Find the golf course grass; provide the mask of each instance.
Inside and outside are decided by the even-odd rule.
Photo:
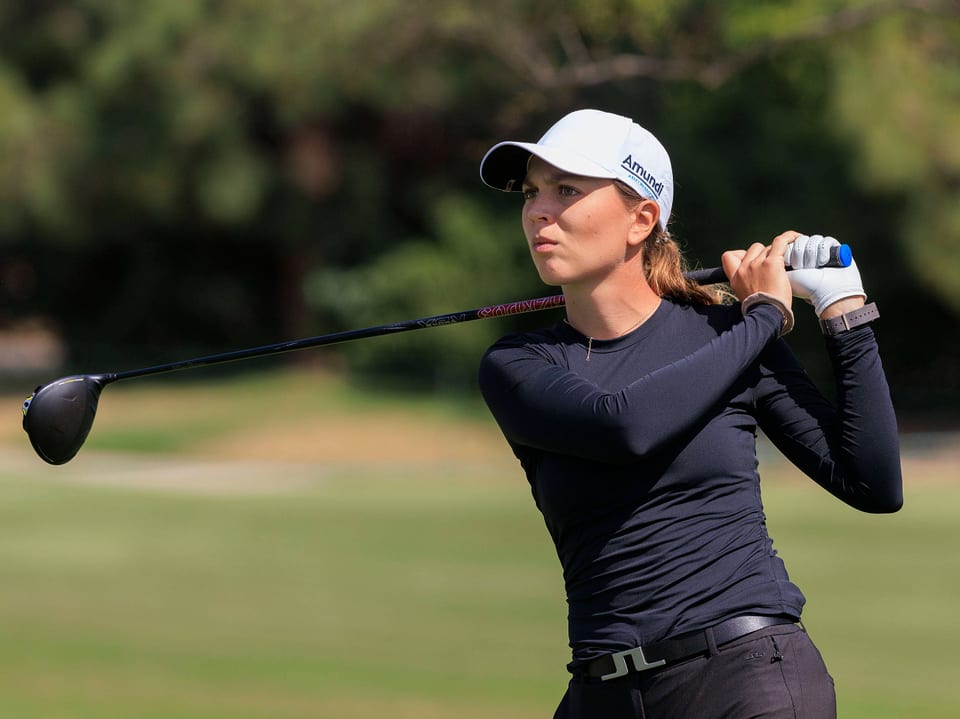
[[[267,719],[399,717],[519,719],[550,716],[566,684],[565,606],[559,567],[519,469],[492,423],[475,403],[372,395],[349,390],[333,378],[317,373],[268,373],[202,383],[146,382],[106,389],[88,442],[68,466],[48,467],[35,456],[18,424],[20,396],[0,397],[0,502],[0,717],[40,719]],[[960,715],[955,607],[960,594],[960,488],[955,454],[939,460],[905,454],[906,507],[896,516],[867,516],[844,507],[765,451],[761,462],[770,532],[795,581],[809,597],[804,621],[836,678],[841,718],[954,717]]]

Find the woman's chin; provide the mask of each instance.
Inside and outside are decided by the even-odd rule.
[[[564,273],[560,268],[555,267],[549,262],[540,261],[540,262],[535,261],[535,267],[542,282],[549,286],[560,286],[564,284],[569,280],[568,273]]]

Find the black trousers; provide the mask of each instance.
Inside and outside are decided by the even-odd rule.
[[[819,652],[803,629],[797,625],[787,624],[763,629],[719,647],[716,652],[610,681],[573,677],[553,719],[836,719],[836,705],[834,685]]]

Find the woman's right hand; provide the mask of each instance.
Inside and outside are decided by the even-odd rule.
[[[788,231],[776,237],[768,247],[756,242],[745,250],[733,250],[722,253],[722,266],[738,299],[742,301],[751,295],[760,292],[770,295],[782,302],[786,308],[790,308],[792,301],[792,291],[785,267],[784,256],[789,244],[802,234],[794,231]]]

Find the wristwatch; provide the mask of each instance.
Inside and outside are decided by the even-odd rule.
[[[830,337],[835,336],[872,321],[879,317],[879,313],[875,303],[869,303],[863,307],[845,314],[825,320],[820,319],[820,325],[823,335]]]

